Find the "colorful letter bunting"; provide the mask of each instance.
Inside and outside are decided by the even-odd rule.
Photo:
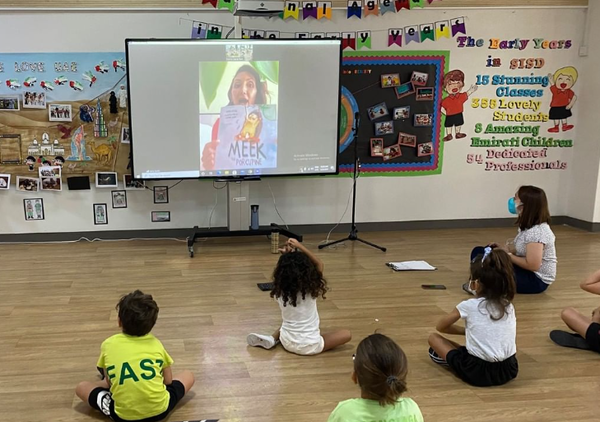
[[[303,20],[305,20],[309,18],[310,17],[317,19],[317,6],[316,8],[317,3],[312,1],[306,1],[308,2],[303,2]]]
[[[447,21],[441,21],[435,23],[435,40],[439,39],[443,37],[450,38],[450,23]]]
[[[419,43],[420,41],[420,35],[419,30],[417,25],[413,25],[415,26],[409,26],[405,28],[405,45],[407,45],[411,42],[413,41]]]
[[[198,22],[194,21],[192,27],[192,31],[191,38],[194,39],[205,39],[208,25],[202,22]]]
[[[421,42],[423,42],[428,39],[435,42],[434,25],[432,24],[421,24],[420,27],[421,38]]]
[[[425,3],[423,2],[426,0],[410,0],[411,9],[412,8],[418,7],[422,8],[425,7]]]
[[[348,3],[347,18],[352,18],[350,17],[355,16],[359,19],[361,19],[362,9],[362,0],[348,0]]]
[[[463,17],[459,17],[461,18],[456,18],[452,20],[451,29],[452,27],[452,37],[453,37],[459,33],[466,34],[466,32],[465,21]]]
[[[343,32],[342,35],[342,49],[345,50],[349,48],[350,49],[355,50],[356,48],[356,32]]]
[[[393,45],[395,44],[401,47],[402,45],[402,36],[403,30],[400,28],[390,28],[388,31],[388,47]]]
[[[357,34],[357,50],[359,50],[363,48],[371,49],[371,31],[359,31]]]
[[[331,20],[332,12],[332,2],[318,2],[317,19],[321,20],[319,19],[325,18],[329,20]]]
[[[234,0],[218,0],[218,9],[227,9],[231,12],[233,12],[234,4]]]
[[[395,12],[395,5],[393,0],[380,0],[380,11],[381,15],[383,15],[387,12]]]
[[[402,9],[410,9],[410,5],[409,0],[395,0],[395,7],[396,11],[400,11]]]
[[[221,39],[222,35],[222,29],[223,27],[221,25],[209,24],[206,37],[208,39]]]
[[[215,9],[217,6],[218,0],[202,0],[202,4],[211,4]]]
[[[296,1],[289,1],[285,3],[285,5],[283,15],[283,20],[290,18],[290,17],[296,20],[300,19],[299,18],[299,7],[300,3]]]
[[[379,7],[378,0],[366,0],[364,8],[364,13],[365,17],[369,15],[375,15],[375,16],[379,15]]]

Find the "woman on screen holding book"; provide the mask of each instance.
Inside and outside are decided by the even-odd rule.
[[[553,283],[556,277],[557,260],[555,246],[555,236],[549,225],[551,219],[546,194],[542,189],[534,186],[521,186],[513,198],[509,199],[508,209],[510,213],[518,215],[517,221],[518,231],[516,237],[505,244],[493,243],[489,245],[493,248],[500,248],[507,252],[513,264],[517,293],[528,294],[542,293]],[[482,253],[484,248],[478,247],[471,252],[471,259]],[[462,288],[472,294],[466,283]]]
[[[242,105],[247,106],[261,104],[266,104],[268,95],[266,83],[262,82],[259,73],[250,65],[245,64],[239,68],[233,78],[228,91],[229,106],[234,105]],[[215,160],[216,150],[219,143],[218,135],[220,119],[218,119],[212,127],[211,142],[207,143],[202,152],[202,170],[213,170],[215,166]]]

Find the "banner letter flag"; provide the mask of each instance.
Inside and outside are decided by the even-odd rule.
[[[342,49],[344,50],[348,48],[354,50],[356,49],[356,33],[354,32],[343,32],[342,35]]]
[[[292,18],[296,20],[300,19],[299,18],[299,2],[295,2],[290,1],[286,2],[284,7],[283,18],[284,20],[291,17]]]
[[[401,47],[402,45],[402,34],[403,30],[400,28],[389,28],[388,31],[388,47],[393,45],[395,44]]]
[[[337,32],[327,32],[326,34],[326,38],[331,39],[341,39],[341,33]]]
[[[217,6],[218,0],[202,0],[202,4],[211,4],[215,9]]]
[[[416,26],[410,26],[405,28],[404,32],[405,36],[405,45],[407,45],[411,42],[414,41],[418,43],[420,42],[420,35],[419,31],[418,26],[414,25]]]
[[[364,48],[371,49],[371,31],[361,31],[357,33],[357,50],[359,50],[364,47]]]
[[[381,15],[383,15],[387,12],[395,12],[395,5],[393,1],[391,0],[380,0],[380,11]]]
[[[227,9],[231,12],[233,12],[234,4],[234,0],[218,0],[218,9]]]
[[[264,39],[265,30],[252,30],[251,33],[250,38],[253,39]]]
[[[207,28],[208,25],[206,23],[194,21],[193,23],[192,30],[191,38],[194,39],[204,39],[206,38]]]
[[[246,29],[242,29],[242,39],[249,39],[250,37],[250,30]]]
[[[295,34],[295,38],[298,39],[304,39],[309,38],[309,35],[311,35],[307,32],[296,32]]]
[[[317,18],[317,13],[316,2],[309,1],[307,2],[303,2],[303,20],[305,20],[310,17]]]
[[[425,7],[425,3],[423,2],[426,0],[410,0],[411,4],[411,8],[419,7],[421,8]]]
[[[325,33],[319,32],[321,33],[311,33],[311,38],[316,39],[324,39],[325,37]]]
[[[410,5],[409,0],[395,0],[395,7],[396,11],[400,11],[402,9],[410,9]]]
[[[364,11],[364,15],[365,17],[372,14],[375,15],[379,15],[379,7],[378,0],[368,0],[365,2]]]
[[[435,23],[435,39],[438,40],[443,37],[450,38],[450,23],[447,21],[441,21]]]
[[[464,17],[459,17],[461,18],[456,18],[452,20],[451,25],[452,32],[452,36],[453,38],[456,34],[461,33],[466,35],[466,29],[465,24]]]
[[[427,23],[429,24],[424,24],[420,25],[421,38],[421,42],[423,42],[428,39],[435,41],[434,28],[434,24],[432,23]]]
[[[208,29],[206,38],[209,39],[221,39],[222,35],[222,29],[223,27],[219,25],[210,24]]]
[[[270,39],[276,39],[280,38],[280,31],[266,31],[265,36],[265,38]]]
[[[356,16],[357,18],[361,19],[362,5],[362,0],[349,0],[348,3],[347,18],[351,18],[352,16]]]
[[[317,19],[320,19],[325,18],[329,20],[331,20],[332,12],[332,2],[318,2],[317,5],[318,6],[317,11]]]

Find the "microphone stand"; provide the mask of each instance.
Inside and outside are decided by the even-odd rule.
[[[354,156],[353,187],[352,221],[351,231],[348,236],[342,239],[319,245],[317,249],[322,249],[326,247],[340,243],[348,240],[353,241],[357,241],[380,250],[385,253],[387,249],[362,239],[358,237],[358,231],[355,220],[356,210],[356,193],[357,181],[360,171],[360,160],[358,154],[358,129],[360,121],[360,115],[357,111],[355,114],[355,120],[353,130]]]

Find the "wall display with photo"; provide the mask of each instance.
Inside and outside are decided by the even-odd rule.
[[[62,181],[61,177],[44,177],[40,179],[40,184],[41,190],[50,191],[62,191]]]
[[[46,109],[46,92],[24,91],[22,99],[22,104],[24,109]]]
[[[24,206],[25,220],[28,221],[44,220],[45,216],[43,202],[43,198],[29,198],[24,200]]]
[[[126,190],[145,190],[146,188],[145,181],[141,180],[134,180],[131,174],[126,174],[124,175],[123,176],[123,180],[124,186]]]
[[[383,148],[384,142],[383,138],[371,138],[371,156],[374,157],[382,157],[383,155]]]
[[[381,84],[382,88],[388,88],[400,86],[400,77],[399,73],[395,73],[393,74],[382,74],[381,77]]]
[[[154,203],[157,204],[165,203],[169,203],[169,199],[168,186],[156,186],[153,188],[154,196]]]
[[[431,142],[420,144],[418,146],[418,155],[421,156],[428,156],[433,154],[433,146]]]
[[[17,190],[27,192],[37,192],[39,189],[39,178],[27,177],[17,176]]]
[[[130,129],[129,127],[124,127],[122,128],[121,137],[121,143],[128,144],[132,143],[131,142]]]
[[[0,112],[7,111],[11,112],[15,112],[20,111],[20,102],[18,96],[11,95],[7,96],[4,95],[0,95]]]
[[[11,175],[9,174],[0,174],[0,190],[9,190],[10,188]]]
[[[70,104],[50,104],[48,108],[49,121],[54,122],[72,122],[73,118],[72,113],[72,108]]]
[[[341,175],[352,172],[354,165],[354,140],[355,138],[363,176],[396,176],[433,175],[441,173],[443,152],[442,130],[444,119],[441,109],[443,79],[448,70],[450,52],[446,51],[415,51],[347,51],[343,53],[340,79],[342,87],[340,130],[339,165]],[[384,104],[389,113],[386,117],[372,121],[371,114],[380,104]],[[356,113],[360,113],[361,119],[356,139],[352,133]],[[427,148],[419,150],[417,145],[430,143],[431,155]],[[401,84],[383,89],[388,80]],[[373,145],[372,139],[383,139],[383,144],[379,155],[379,140]],[[399,78],[388,79],[386,75],[395,75]]]
[[[112,200],[112,207],[113,209],[122,208],[127,208],[127,195],[125,190],[116,190],[111,192]]]
[[[104,225],[108,224],[108,219],[107,204],[105,203],[95,203],[97,204],[93,204],[94,222],[95,225]]]
[[[118,176],[116,172],[96,172],[96,188],[114,188],[118,187]]]
[[[372,121],[380,118],[389,116],[389,112],[385,102],[382,102],[367,109],[367,113],[370,120]]]
[[[171,220],[171,215],[170,211],[152,211],[151,214],[151,221],[154,222],[170,222]]]
[[[127,143],[130,136],[125,128],[129,127],[129,117],[121,103],[127,103],[125,51],[108,53],[96,52],[70,53],[0,53],[0,163],[0,173],[23,177],[45,165],[63,164],[63,175],[91,175],[97,172],[111,172],[126,173],[126,167],[129,161],[130,147]],[[50,140],[40,139],[43,133],[48,134]]]

